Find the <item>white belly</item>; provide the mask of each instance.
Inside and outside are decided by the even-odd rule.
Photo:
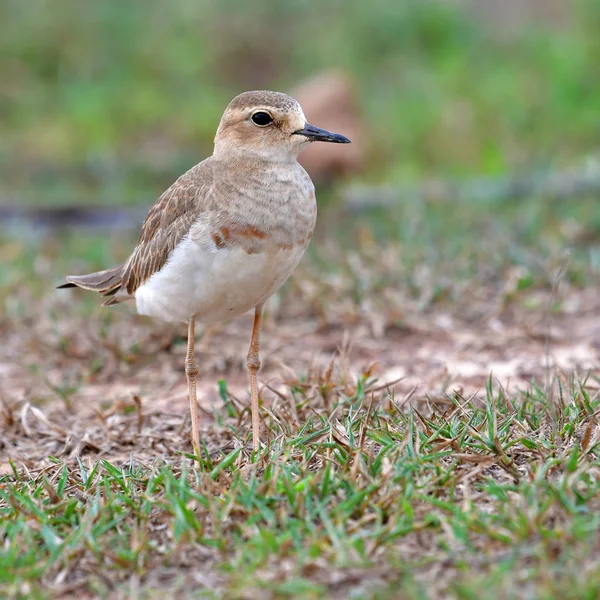
[[[227,320],[246,312],[268,298],[286,281],[297,265],[305,251],[304,245],[289,249],[278,249],[273,252],[249,254],[240,248],[224,248],[211,252],[205,247],[186,237],[173,251],[166,264],[135,292],[137,312],[141,314],[160,318],[166,321],[186,321],[194,315],[202,322],[209,323]]]

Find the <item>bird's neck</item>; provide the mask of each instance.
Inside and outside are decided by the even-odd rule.
[[[277,165],[281,166],[297,163],[297,154],[287,151],[276,152],[272,148],[250,147],[245,146],[241,147],[224,141],[215,143],[213,157],[221,162],[235,163],[240,164],[257,163]]]

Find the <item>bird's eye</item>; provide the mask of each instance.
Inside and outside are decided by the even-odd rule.
[[[258,111],[251,116],[251,119],[253,122],[255,124],[262,127],[269,125],[273,122],[273,117],[269,113],[262,111]]]

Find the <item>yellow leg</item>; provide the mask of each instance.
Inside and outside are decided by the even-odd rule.
[[[256,452],[260,447],[260,432],[259,409],[257,374],[261,365],[259,354],[260,342],[260,335],[262,320],[263,304],[256,306],[250,346],[247,357],[247,365],[250,377],[251,393],[251,410],[252,420],[253,448]]]
[[[188,385],[188,394],[190,407],[192,434],[192,441],[195,455],[199,458],[200,454],[199,449],[200,442],[199,437],[199,424],[197,400],[196,389],[196,379],[199,372],[197,366],[195,356],[195,317],[191,317],[188,321],[188,340],[186,360],[186,374]]]

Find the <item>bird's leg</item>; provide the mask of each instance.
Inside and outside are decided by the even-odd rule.
[[[198,370],[195,357],[195,317],[191,317],[188,321],[188,340],[186,360],[186,374],[188,385],[188,393],[190,408],[193,446],[195,455],[199,458],[200,454],[199,448],[200,444],[199,437],[199,426],[198,411],[196,391],[196,379],[198,374]]]
[[[250,377],[251,393],[251,412],[252,420],[253,448],[255,452],[260,449],[260,436],[259,405],[257,379],[257,374],[261,365],[259,354],[260,340],[260,335],[262,320],[263,304],[256,306],[250,345],[247,357],[247,365]]]

